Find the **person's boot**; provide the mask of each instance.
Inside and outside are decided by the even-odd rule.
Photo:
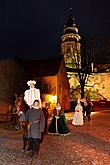
[[[23,135],[23,150],[26,150],[27,142],[27,137],[26,139],[25,135]]]

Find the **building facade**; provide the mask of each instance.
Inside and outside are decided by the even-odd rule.
[[[67,68],[67,74],[69,79],[70,87],[70,96],[71,100],[76,100],[79,96],[80,98],[80,85],[75,75],[75,72],[68,72],[68,68],[76,69],[80,69],[81,67],[81,47],[80,40],[81,38],[79,34],[78,33],[78,29],[75,23],[75,22],[70,9],[70,13],[65,24],[64,25],[63,35],[61,37],[61,55],[63,55],[65,60],[66,70]],[[85,97],[89,98],[88,99],[96,101],[104,99],[110,100],[110,93],[109,95],[110,88],[109,83],[110,85],[110,67],[106,67],[106,69],[102,71],[99,71],[99,68],[103,69],[103,64],[102,64],[99,66],[96,66],[94,69],[92,65],[92,70],[93,72],[91,76],[89,78],[86,85],[84,90],[85,92]],[[97,67],[98,67],[98,71],[97,68]]]
[[[85,98],[86,96],[88,100],[95,101],[103,100],[110,101],[110,72],[100,73],[96,72],[98,73],[93,73],[89,78],[88,82],[85,87],[84,92],[85,90]],[[79,83],[75,77],[74,77],[70,83],[71,84],[71,88],[75,89],[74,90],[74,94],[73,92],[71,98],[73,100],[76,100],[76,98],[80,97],[79,88],[78,89]]]
[[[0,79],[0,84],[1,88],[0,93],[0,105],[1,109],[0,113],[8,111],[9,104],[13,102],[14,104],[14,98],[15,94],[20,95],[18,96],[23,95],[24,91],[29,88],[27,85],[27,81],[31,79],[36,80],[36,88],[39,88],[41,92],[42,101],[42,105],[43,107],[47,107],[51,112],[55,107],[57,102],[60,102],[64,110],[69,110],[70,108],[70,100],[69,93],[70,87],[66,71],[65,64],[63,57],[64,56],[62,56],[54,58],[41,60],[27,61],[19,59],[15,60],[8,60],[8,59],[0,61],[0,70],[1,74]]]
[[[45,107],[46,107],[51,110],[50,111],[54,109],[56,105],[57,102],[60,102],[64,110],[69,110],[70,108],[70,97],[69,90],[70,92],[70,87],[66,71],[65,64],[63,56],[61,56],[57,57],[48,59],[32,61],[26,64],[26,63],[24,64],[27,69],[29,74],[31,75],[31,79],[37,80],[36,81],[36,88],[39,88],[41,92],[42,102],[42,106]],[[30,69],[28,71],[28,69],[30,65]]]

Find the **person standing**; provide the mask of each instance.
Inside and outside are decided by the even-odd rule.
[[[42,110],[44,114],[45,120],[45,125],[44,134],[48,133],[47,132],[48,122],[48,118],[49,114],[48,113],[48,109],[44,107],[42,107]]]
[[[56,106],[56,109],[54,111],[54,115],[50,124],[49,129],[48,127],[48,132],[49,134],[58,135],[65,135],[63,136],[70,134],[70,132],[67,126],[66,117],[65,119],[64,111],[63,113],[62,108],[59,102],[58,102]]]
[[[40,147],[41,136],[44,131],[45,125],[45,119],[43,111],[40,109],[39,104],[39,100],[35,100],[31,108],[27,111],[26,116],[26,118],[28,126],[28,138],[29,146],[29,150],[31,150],[31,155],[32,157],[37,154],[37,156],[39,155],[39,151]]]
[[[83,109],[80,102],[80,99],[78,99],[77,104],[75,108],[75,111],[72,123],[74,125],[79,125],[77,126],[83,125]]]
[[[83,108],[83,120],[85,123],[86,117],[86,107],[87,103],[86,98],[82,98],[84,99],[80,99],[82,108]]]
[[[28,142],[27,133],[27,126],[26,117],[26,113],[30,107],[28,106],[24,100],[22,100],[20,110],[20,119],[19,117],[20,126],[22,131],[23,139],[23,152],[24,150],[25,152],[26,148],[27,146],[28,148]],[[29,149],[27,148],[27,151]]]
[[[30,88],[31,89],[26,90],[24,93],[24,99],[29,106],[32,107],[32,105],[34,101],[35,100],[39,100],[39,106],[41,109],[41,101],[40,94],[40,90],[35,88],[36,81],[32,80],[28,81],[27,83]]]
[[[86,110],[86,116],[88,119],[88,121],[90,121],[91,109],[92,108],[90,103],[87,102],[87,104],[85,108]]]
[[[26,150],[27,142],[28,142],[27,139],[27,130],[26,117],[24,112],[22,111],[20,111],[20,116],[19,120],[20,122],[20,126],[22,131],[23,145],[23,149],[21,150],[25,151]]]

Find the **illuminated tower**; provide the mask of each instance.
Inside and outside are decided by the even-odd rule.
[[[71,9],[70,8],[70,12],[66,22],[64,25],[63,35],[61,37],[61,55],[65,55],[64,56],[65,63],[67,68],[79,68],[81,67],[81,63],[80,48],[80,42],[79,42],[81,38],[79,34],[78,33],[78,29],[75,23],[74,19],[72,15]]]

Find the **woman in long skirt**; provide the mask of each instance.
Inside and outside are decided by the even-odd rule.
[[[72,123],[74,125],[83,125],[83,109],[81,105],[80,101],[78,98],[77,105],[75,108],[75,111]]]
[[[55,112],[50,125],[48,131],[49,134],[58,135],[66,135],[70,134],[69,129],[68,130],[66,119],[63,111],[62,110],[60,103],[58,102],[56,106]]]

